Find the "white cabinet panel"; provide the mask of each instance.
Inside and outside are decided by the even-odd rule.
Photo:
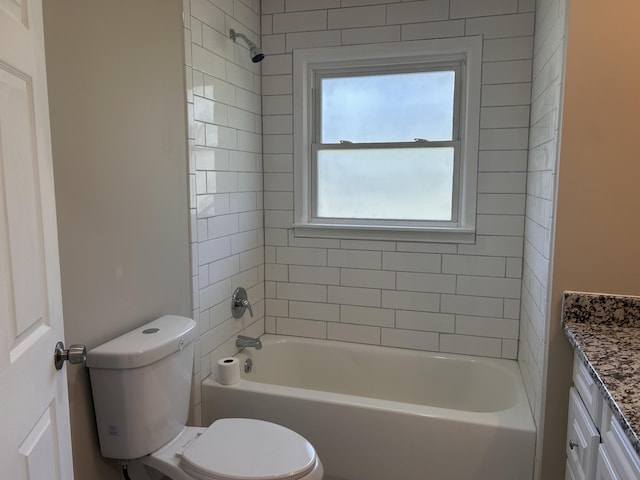
[[[596,470],[595,480],[623,480],[617,473],[607,452],[604,444],[601,444],[598,450],[598,456]]]
[[[571,388],[570,394],[566,452],[568,461],[571,466],[576,479],[583,480],[591,479],[595,470],[596,457],[600,436],[598,431],[575,388]]]
[[[579,479],[574,472],[570,462],[567,458],[565,472],[565,480],[577,480]]]
[[[608,408],[603,415],[602,436],[603,446],[603,452],[611,463],[612,469],[619,475],[620,480],[640,480],[640,459],[631,444],[619,423]]]
[[[603,396],[577,353],[574,355],[573,380],[575,387],[571,388],[570,393],[566,451],[567,459],[565,474],[565,480],[640,480],[640,457],[632,446],[623,429],[604,400]]]
[[[596,383],[590,375],[588,370],[577,353],[575,353],[573,367],[573,382],[592,419],[596,421],[600,418],[603,404],[603,399],[602,395],[599,391]]]

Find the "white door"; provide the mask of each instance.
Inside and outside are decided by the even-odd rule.
[[[41,0],[0,0],[0,419],[0,479],[73,480],[68,401],[65,369],[58,371],[54,368],[53,354],[55,343],[63,337],[60,278],[57,239],[43,39]]]

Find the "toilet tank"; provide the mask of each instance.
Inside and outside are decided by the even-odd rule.
[[[171,315],[166,315],[129,332],[87,352],[86,364],[89,368],[100,448],[103,456],[116,459],[134,459],[151,453],[176,436],[186,424],[188,414],[194,350],[194,341],[196,337],[196,323],[188,318]]]

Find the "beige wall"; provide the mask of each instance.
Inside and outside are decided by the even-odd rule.
[[[163,313],[191,315],[190,293],[185,101],[182,19],[182,3],[178,0],[97,1],[75,0],[64,1],[44,0],[45,37],[58,217],[66,342],[85,343],[89,349]],[[75,476],[79,479],[120,479],[114,464],[101,459],[97,445],[87,371],[82,367],[68,366]]]
[[[605,9],[600,1],[572,1],[570,8],[565,97],[559,180],[553,280],[552,312],[549,339],[542,478],[548,480],[564,478],[564,448],[568,390],[570,382],[572,352],[560,328],[561,293],[565,289],[640,295],[640,200],[638,196],[640,165],[637,143],[640,132],[640,123],[637,116],[640,109],[640,57],[637,52],[640,39],[637,26],[640,4],[635,0],[622,0]]]

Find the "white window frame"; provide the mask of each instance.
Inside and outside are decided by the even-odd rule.
[[[311,237],[464,243],[474,243],[475,237],[479,129],[482,49],[482,37],[475,36],[458,38],[364,45],[293,50],[294,161],[294,231],[296,236]],[[314,93],[317,77],[326,72],[347,68],[385,71],[392,68],[421,65],[437,67],[442,65],[460,64],[460,71],[459,122],[456,126],[459,133],[460,145],[460,158],[456,158],[454,176],[453,221],[446,222],[363,221],[359,219],[337,221],[314,217],[314,156],[312,152],[318,107]],[[438,142],[430,142],[429,146],[434,145]]]

